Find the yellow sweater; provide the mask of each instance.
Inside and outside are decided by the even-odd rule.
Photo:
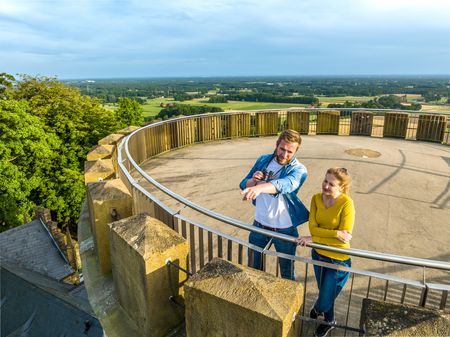
[[[333,206],[326,208],[322,199],[322,193],[318,193],[312,197],[310,209],[309,222],[309,227],[313,242],[325,245],[342,248],[350,248],[350,243],[344,243],[337,238],[337,234],[338,230],[346,230],[351,233],[353,229],[355,217],[355,211],[352,199],[348,195],[343,194],[338,198]],[[347,260],[351,256],[344,254],[331,252],[319,249],[315,249],[319,254],[338,260]]]

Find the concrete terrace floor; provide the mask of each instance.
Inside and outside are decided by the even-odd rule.
[[[312,196],[320,191],[323,178],[327,169],[334,166],[346,167],[354,179],[350,193],[356,203],[356,221],[351,244],[353,248],[450,262],[450,146],[433,143],[369,137],[320,135],[322,136],[304,136],[297,158],[308,168],[309,176],[298,194],[308,208]],[[238,184],[250,169],[259,155],[274,151],[277,136],[229,140],[200,144],[172,151],[153,158],[141,165],[153,178],[178,194],[206,208],[249,224],[253,221],[254,208],[251,203],[242,201]],[[362,299],[370,294],[370,298],[400,303],[404,289],[401,283],[386,281],[380,278],[357,275],[346,286],[336,301],[335,310],[338,323],[358,328]],[[353,258],[353,268],[423,282],[425,276],[427,282],[450,284],[449,272],[359,258]],[[141,179],[140,183],[167,205],[189,218],[246,241],[248,237],[248,232],[211,219],[180,204]],[[300,262],[295,262],[296,280],[306,285],[305,309],[306,316],[318,296],[312,267]],[[420,288],[408,287],[405,293],[405,304],[416,306],[420,303],[421,292]],[[430,291],[426,306],[438,308],[441,300],[441,293]],[[276,266],[275,258],[267,258],[267,272],[274,274]],[[302,336],[313,335],[314,323],[305,323]],[[297,256],[310,258],[310,249],[297,247]],[[309,235],[307,223],[299,227],[300,235]],[[331,336],[343,335],[343,330],[337,330]],[[347,336],[353,336],[358,334],[347,330]],[[223,257],[227,257],[225,241]]]
[[[347,167],[353,179],[350,193],[356,203],[356,222],[351,244],[353,248],[450,262],[450,147],[433,143],[369,137],[320,135],[322,136],[304,136],[297,158],[308,168],[309,176],[298,194],[308,208],[313,194],[320,192],[321,182],[327,168],[335,166]],[[221,141],[195,145],[166,153],[152,159],[141,165],[153,178],[178,194],[208,209],[250,224],[253,218],[254,207],[248,202],[242,202],[238,185],[260,154],[273,152],[277,137],[262,137]],[[181,214],[246,240],[248,232],[225,224],[221,224],[193,211],[174,201],[166,195],[141,181],[155,196],[175,210],[181,210]],[[360,261],[359,268],[388,272],[393,272],[397,275],[421,279],[423,270],[413,273],[414,268],[397,268],[386,263],[371,261]],[[301,235],[309,235],[307,223],[299,227]],[[298,247],[297,254],[301,256],[309,256],[309,250]],[[370,158],[377,151],[380,156]]]

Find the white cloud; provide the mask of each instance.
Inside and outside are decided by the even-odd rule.
[[[210,62],[228,67],[236,53],[245,62],[247,55],[250,63],[263,54],[269,59],[280,60],[291,54],[298,58],[304,55],[313,55],[346,48],[349,57],[361,48],[385,51],[385,58],[395,49],[401,49],[406,54],[419,43],[426,49],[439,51],[450,56],[449,34],[450,30],[450,0],[418,0],[233,0],[154,0],[150,1],[132,0],[127,1],[93,0],[0,0],[0,44],[11,53],[21,53],[21,61],[33,55],[29,68],[36,67],[36,55],[40,55],[39,60],[50,68],[61,60],[60,70],[68,59],[86,64],[83,69],[96,69],[92,64],[97,64],[103,60],[102,69],[110,62],[124,66],[128,63],[161,65],[166,60],[172,67],[177,61],[183,64]],[[0,58],[0,68],[14,64],[14,58]],[[20,64],[27,69],[27,61]],[[426,61],[417,59],[419,65]],[[359,61],[349,59],[349,63]]]

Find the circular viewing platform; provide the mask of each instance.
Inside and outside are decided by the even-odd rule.
[[[188,247],[188,259],[186,267],[190,273],[197,273],[213,258],[218,257],[244,266],[256,251],[263,253],[264,271],[279,277],[277,265],[279,254],[272,249],[264,250],[247,243],[255,208],[248,202],[242,201],[238,185],[260,155],[273,152],[278,133],[289,127],[302,133],[302,144],[295,157],[308,168],[308,177],[299,192],[300,198],[309,209],[311,197],[319,191],[326,169],[336,166],[348,168],[353,180],[350,192],[356,206],[356,218],[351,249],[347,252],[354,257],[350,283],[336,302],[336,314],[350,336],[359,330],[350,328],[359,324],[363,299],[372,299],[435,309],[448,310],[447,298],[450,287],[450,227],[447,222],[450,217],[450,151],[448,146],[450,130],[448,116],[395,111],[340,109],[290,109],[284,110],[220,113],[184,117],[152,124],[136,130],[121,140],[112,160],[117,179],[131,197],[130,216],[145,213],[159,220],[186,240]],[[314,282],[310,250],[313,246],[297,249],[296,256],[291,256],[296,270],[296,281],[304,286],[303,317],[318,294]],[[87,278],[95,278],[91,286],[99,291],[105,290],[111,297],[112,308],[117,303],[110,276],[97,275],[92,270],[93,257],[85,257]],[[80,238],[97,245],[98,239],[84,227]],[[105,223],[122,218],[112,207],[104,217]],[[106,313],[109,309],[102,304],[104,298],[94,295],[94,300]],[[306,223],[298,227],[301,235],[309,235]],[[309,335],[311,327],[307,323],[301,335]],[[114,319],[109,315],[106,320],[115,326]],[[267,235],[277,237],[277,233],[266,231]],[[85,223],[89,217],[85,209]]]
[[[302,136],[302,144],[295,157],[308,168],[308,177],[299,191],[300,198],[308,208],[312,196],[320,191],[322,181],[327,168],[335,166],[346,167],[352,175],[351,195],[355,202],[356,216],[352,247],[394,254],[446,261],[450,260],[450,250],[442,247],[450,247],[450,226],[444,222],[450,218],[450,166],[449,147],[425,142],[407,142],[395,139],[382,139],[352,136],[347,137],[318,135],[320,136]],[[253,222],[254,208],[251,203],[242,201],[238,184],[248,172],[259,155],[273,152],[277,138],[272,136],[221,141],[184,148],[169,152],[146,161],[141,166],[150,176],[174,192],[203,207],[249,224]],[[148,184],[144,186],[164,203],[173,209],[190,218],[195,216],[193,211]],[[225,233],[247,240],[247,231],[224,224],[219,224],[204,216],[197,220],[216,227]],[[309,235],[307,223],[299,227],[301,235]],[[297,248],[297,254],[309,254],[308,250]]]

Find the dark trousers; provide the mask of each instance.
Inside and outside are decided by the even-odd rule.
[[[279,258],[280,271],[282,277],[288,279],[295,280],[294,261],[289,259]],[[294,243],[286,242],[286,241],[274,238],[272,242],[275,246],[277,252],[291,255],[295,255],[297,245]],[[251,232],[249,236],[249,243],[250,243],[262,248],[266,247],[271,238],[265,235],[253,232]],[[253,263],[248,265],[256,269],[262,270],[262,254],[253,250]],[[285,229],[278,229],[277,232],[278,233],[289,235],[296,238],[298,237],[298,232],[297,228],[293,226]],[[256,221],[252,224],[257,227],[262,227],[260,223]],[[249,257],[251,253],[249,248]]]

